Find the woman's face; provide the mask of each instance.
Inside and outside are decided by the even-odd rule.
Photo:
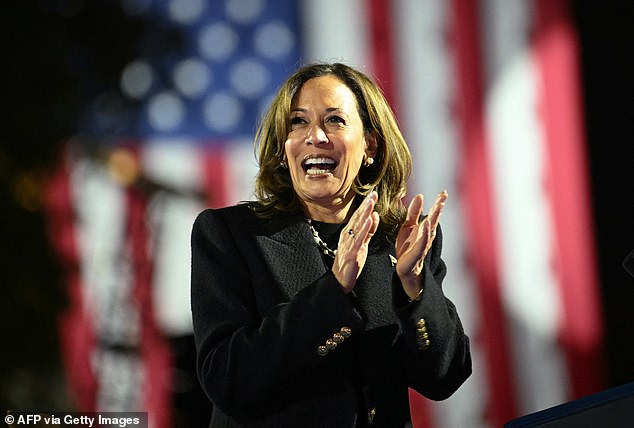
[[[331,75],[326,75],[307,80],[293,100],[290,115],[290,128],[285,145],[285,150],[288,166],[294,189],[309,214],[321,209],[344,210],[344,216],[354,199],[354,193],[351,188],[364,159],[364,155],[372,156],[375,150],[374,139],[365,133],[353,92],[337,78]]]

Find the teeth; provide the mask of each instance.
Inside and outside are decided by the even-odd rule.
[[[308,166],[318,164],[335,164],[335,161],[329,158],[310,158],[305,161],[305,165]]]
[[[327,174],[331,172],[330,170],[313,169],[309,169],[305,172],[309,175],[314,175]]]
[[[303,164],[304,169],[308,175],[323,175],[332,173],[336,167],[336,161],[330,158],[324,157],[312,157],[305,160]]]

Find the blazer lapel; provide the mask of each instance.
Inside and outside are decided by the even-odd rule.
[[[256,235],[256,242],[275,281],[279,283],[289,296],[293,296],[303,288],[313,282],[326,273],[327,267],[318,248],[314,243],[311,233],[307,224],[300,215],[288,215],[281,218],[277,217],[266,221],[262,225],[261,229]],[[389,245],[377,238],[371,240],[368,251],[368,257],[379,255],[381,262],[390,266],[390,255],[394,254],[393,245]],[[361,274],[360,283],[368,281],[373,282],[374,278]]]
[[[315,281],[327,271],[318,249],[313,243],[312,236],[306,223],[297,216],[291,216],[283,221],[271,220],[263,229],[261,234],[256,235],[256,241],[261,251],[273,277],[285,290],[289,296],[293,296],[307,285]]]

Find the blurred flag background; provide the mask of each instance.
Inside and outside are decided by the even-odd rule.
[[[444,291],[456,304],[473,345],[474,374],[452,398],[439,404],[410,393],[414,427],[497,427],[512,418],[589,394],[633,378],[618,345],[630,335],[612,301],[633,293],[619,288],[630,281],[618,265],[633,244],[631,123],[608,134],[627,141],[603,145],[600,119],[587,124],[586,118],[610,113],[583,100],[605,101],[582,77],[611,78],[580,54],[599,50],[600,39],[583,38],[582,28],[607,31],[609,18],[619,20],[618,10],[604,16],[562,0],[217,0],[130,0],[92,1],[7,2],[2,14],[5,57],[11,62],[3,85],[16,92],[9,107],[6,140],[25,141],[16,149],[3,149],[7,196],[25,213],[40,213],[45,240],[17,251],[8,249],[2,261],[13,266],[24,257],[25,266],[6,276],[10,295],[17,302],[38,302],[60,313],[38,314],[59,350],[60,367],[26,361],[17,348],[6,357],[18,370],[8,370],[2,381],[6,406],[37,407],[46,396],[33,394],[45,381],[67,387],[51,405],[66,405],[84,411],[149,411],[152,427],[201,426],[211,408],[196,385],[189,301],[189,236],[194,216],[206,206],[220,207],[251,198],[256,165],[252,141],[257,122],[280,83],[300,65],[314,61],[345,62],[376,78],[395,111],[415,160],[410,192],[432,196],[446,188],[451,196],[442,221],[445,232],[444,258],[449,267]],[[34,336],[25,337],[21,314],[6,304],[8,338],[31,349]],[[47,265],[31,265],[30,283],[38,284],[30,294],[20,291],[32,246],[40,247]],[[602,188],[610,179],[592,178],[600,172],[621,179],[626,196]],[[623,229],[619,239],[601,237],[602,221]],[[614,60],[622,71],[632,64],[617,49]],[[9,244],[23,235],[7,226],[3,239]],[[28,162],[35,149],[44,154],[40,164]],[[628,94],[633,83],[615,79]],[[593,157],[599,153],[613,163],[602,163]]]

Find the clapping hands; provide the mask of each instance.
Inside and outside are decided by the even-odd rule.
[[[445,190],[438,195],[427,216],[422,220],[424,198],[422,194],[418,194],[413,198],[408,207],[406,219],[399,231],[396,241],[396,272],[400,279],[406,294],[412,299],[419,295],[422,288],[422,271],[425,258],[433,242],[441,213],[448,195]],[[346,292],[351,291],[354,287],[367,258],[368,246],[379,225],[379,215],[373,210],[379,196],[375,192],[371,192],[360,206],[354,213],[340,235],[337,254],[333,263],[332,269],[335,276]]]
[[[412,299],[418,296],[423,287],[421,275],[425,258],[433,242],[441,213],[448,195],[445,190],[438,195],[427,216],[421,220],[423,209],[424,198],[422,194],[418,194],[413,198],[408,207],[406,219],[399,231],[396,242],[396,255],[397,259],[396,270],[406,294]]]

